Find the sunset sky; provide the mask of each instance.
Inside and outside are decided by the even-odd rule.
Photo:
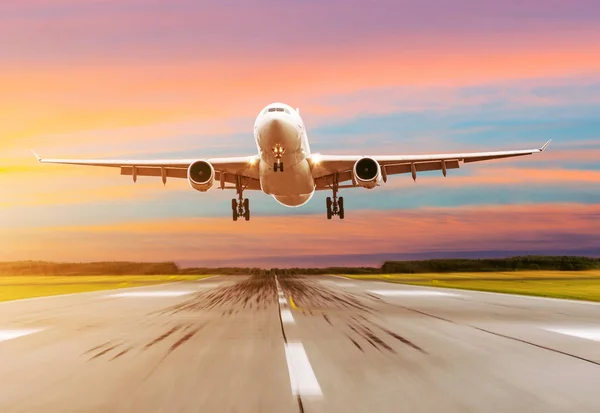
[[[134,260],[174,260],[185,265],[247,265],[268,266],[379,265],[383,259],[426,257],[493,256],[524,254],[583,254],[600,256],[600,3],[596,0],[410,0],[290,0],[218,1],[178,0],[6,0],[0,4],[0,260],[36,259],[59,261]],[[290,210],[260,192],[244,193],[251,199],[252,221],[232,222],[230,204],[234,191],[193,192],[185,180],[170,180],[165,188],[158,178],[141,177],[136,184],[113,169],[39,165],[29,151],[33,148],[46,157],[110,158],[211,157],[255,154],[252,125],[261,107],[278,100],[301,109],[313,151],[331,154],[402,154],[534,148],[553,138],[547,152],[529,157],[467,165],[443,178],[439,172],[422,173],[414,183],[409,175],[394,176],[374,191],[357,188],[343,190],[347,217],[328,221],[325,214],[325,192],[318,192],[306,206]]]

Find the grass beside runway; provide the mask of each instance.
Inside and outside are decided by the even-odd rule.
[[[492,273],[486,272],[482,273],[406,274],[387,274],[363,276],[359,275],[345,275],[344,277],[355,279],[376,280],[414,285],[492,292],[538,296],[544,297],[583,300],[600,302],[600,270],[571,272],[563,271],[527,271]]]
[[[209,277],[209,275],[131,275],[81,276],[24,276],[17,275],[13,276],[0,276],[0,301],[7,301],[28,298],[95,291],[147,286],[182,281],[193,281]]]

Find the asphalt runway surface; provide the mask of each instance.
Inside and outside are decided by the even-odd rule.
[[[600,412],[600,304],[412,286],[373,281],[356,281],[333,276],[289,277],[237,277],[219,276],[204,280],[0,303],[0,413],[215,412],[358,412],[541,412]]]

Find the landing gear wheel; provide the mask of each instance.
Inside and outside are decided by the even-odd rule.
[[[284,170],[284,165],[285,164],[281,163],[279,165],[279,169],[282,173]]]
[[[333,182],[329,185],[333,191],[333,197],[326,197],[327,219],[331,219],[332,216],[337,215],[340,219],[344,219],[344,209],[343,196],[338,199],[337,195],[339,190],[339,174],[334,174]]]
[[[234,199],[232,199],[232,215],[233,221],[237,221],[238,216],[237,209],[237,201],[234,197]]]
[[[243,199],[243,192],[245,188],[242,183],[242,180],[240,176],[236,176],[236,191],[238,196],[237,200],[236,198],[232,199],[231,205],[232,207],[232,215],[233,221],[237,221],[239,217],[244,217],[246,221],[249,221],[250,217],[249,199]]]
[[[244,199],[244,217],[246,221],[249,221],[250,217],[249,199],[245,198],[247,199]]]
[[[274,173],[275,172],[277,172],[278,168],[278,164],[275,162],[273,166]]]

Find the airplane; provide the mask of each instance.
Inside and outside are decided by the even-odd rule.
[[[260,111],[254,123],[254,137],[258,153],[250,156],[196,159],[114,160],[42,159],[33,151],[39,162],[44,163],[94,166],[120,168],[121,175],[131,176],[135,183],[139,176],[161,177],[163,184],[170,178],[187,179],[192,189],[202,192],[208,191],[217,183],[220,189],[234,189],[238,196],[231,201],[233,222],[243,217],[247,222],[250,218],[249,199],[243,197],[244,191],[261,191],[287,207],[298,207],[307,203],[317,190],[332,190],[332,197],[326,197],[327,220],[335,216],[344,219],[344,198],[338,195],[340,189],[359,187],[372,189],[386,182],[390,175],[410,173],[415,182],[418,172],[441,170],[444,177],[449,169],[458,169],[461,162],[468,163],[528,155],[543,152],[552,140],[537,149],[513,150],[505,151],[414,155],[330,155],[311,152],[307,132],[299,110],[278,102],[269,104]]]

